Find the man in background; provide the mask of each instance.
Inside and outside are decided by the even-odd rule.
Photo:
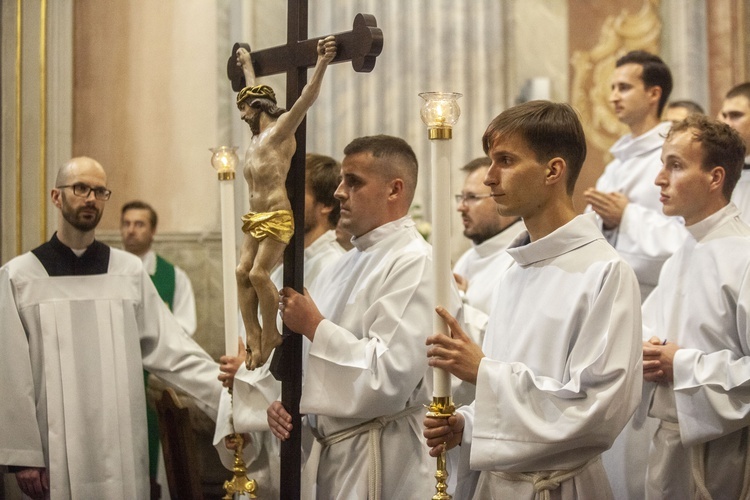
[[[653,181],[661,167],[660,155],[664,139],[672,124],[659,120],[672,88],[672,78],[668,67],[658,56],[642,51],[631,51],[617,60],[612,82],[610,100],[620,121],[629,127],[630,133],[619,139],[610,150],[615,158],[606,167],[596,186],[585,191],[584,198],[600,218],[604,235],[632,267],[639,281],[642,301],[656,285],[661,265],[679,246],[685,238],[684,227],[679,219],[666,217],[661,211],[659,192]]]
[[[617,60],[611,86],[610,101],[619,120],[630,128],[630,133],[620,138],[609,150],[615,158],[606,167],[596,186],[585,191],[584,197],[601,221],[603,234],[633,269],[638,279],[642,302],[649,295],[658,282],[658,276],[664,261],[678,249],[687,235],[680,218],[664,216],[659,198],[659,189],[653,182],[661,168],[661,153],[664,139],[673,122],[662,122],[660,118],[672,89],[672,78],[669,68],[658,56],[642,51],[631,51]],[[646,417],[645,412],[638,412],[611,449],[602,455],[616,499],[638,499],[643,497],[646,462],[645,452],[657,423]]]
[[[740,136],[746,149],[746,155],[742,172],[740,179],[735,188],[732,197],[732,201],[740,209],[742,220],[750,224],[750,81],[735,86],[726,94],[718,119],[736,130]]]
[[[191,336],[195,333],[197,325],[195,299],[190,279],[182,269],[166,260],[151,249],[158,223],[158,215],[151,205],[139,200],[134,200],[123,205],[121,209],[120,232],[124,249],[140,258],[159,294],[185,332]],[[160,485],[165,486],[164,482],[157,479],[159,475],[160,447],[157,411],[151,405],[147,405],[147,412],[149,447],[149,472],[152,485],[152,498],[159,498]],[[147,392],[149,385],[149,373],[144,370],[144,380]]]
[[[197,324],[195,298],[191,282],[185,271],[154,252],[152,246],[157,229],[158,215],[151,205],[139,200],[135,200],[122,205],[120,230],[122,239],[123,248],[127,251],[140,257],[146,271],[150,276],[160,295],[186,333],[192,336],[195,332]]]
[[[491,164],[489,157],[485,156],[474,159],[461,169],[466,175],[461,193],[456,195],[457,210],[461,215],[464,230],[463,235],[472,241],[473,245],[458,260],[453,270],[454,276],[464,303],[463,313],[468,332],[477,344],[481,345],[486,327],[494,290],[501,276],[500,267],[507,247],[525,229],[520,217],[500,215],[490,189],[484,182],[487,173]],[[470,404],[474,399],[476,386],[454,377],[452,381],[453,389],[453,399],[456,404]]]
[[[500,215],[490,189],[483,183],[492,160],[485,156],[473,160],[461,168],[466,174],[463,188],[460,194],[456,195],[457,210],[461,215],[464,230],[463,234],[473,242],[472,247],[461,256],[454,267],[453,272],[459,288],[463,293],[464,302],[489,315],[492,295],[500,274],[495,267],[497,261],[511,242],[523,231],[524,227],[520,217],[508,217]]]
[[[664,111],[663,118],[664,121],[668,121],[673,123],[684,120],[689,114],[705,114],[703,108],[698,104],[693,101],[687,100],[678,100],[676,101],[672,101],[668,103]]]

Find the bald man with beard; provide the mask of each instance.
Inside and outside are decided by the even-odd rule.
[[[3,325],[0,341],[0,400],[5,402],[0,409],[0,463],[14,472],[22,492],[32,498],[148,498],[150,490],[146,430],[146,403],[143,394],[143,368],[194,397],[199,408],[215,420],[221,386],[217,383],[218,365],[186,335],[162,301],[138,257],[96,241],[94,233],[111,192],[107,186],[107,176],[101,165],[90,157],[74,158],[60,169],[50,198],[58,211],[57,230],[49,241],[0,267],[0,313]]]

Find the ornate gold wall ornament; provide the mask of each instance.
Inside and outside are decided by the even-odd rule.
[[[571,58],[573,77],[571,96],[572,105],[579,111],[586,136],[590,143],[600,150],[607,151],[616,140],[627,131],[627,127],[620,123],[609,102],[611,79],[616,60],[621,56],[632,50],[644,50],[658,55],[662,24],[659,17],[659,0],[645,0],[639,12],[632,14],[624,10],[619,15],[607,17],[602,25],[598,42],[590,51],[575,51]]]

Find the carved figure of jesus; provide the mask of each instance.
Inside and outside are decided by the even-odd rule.
[[[249,51],[240,47],[236,53],[237,65],[242,68],[247,86],[236,96],[241,118],[250,126],[253,136],[246,152],[243,173],[249,188],[250,212],[242,217],[244,237],[236,274],[238,286],[238,300],[247,336],[246,368],[253,370],[266,362],[274,348],[281,344],[282,339],[276,325],[279,298],[277,289],[270,278],[271,271],[279,261],[294,231],[293,217],[285,183],[296,148],[295,132],[319,94],[325,70],[336,54],[336,41],[332,35],[318,41],[317,48],[318,57],[311,79],[289,111],[277,107],[274,91],[268,85],[255,85],[255,75]]]

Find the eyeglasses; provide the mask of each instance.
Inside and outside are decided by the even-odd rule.
[[[463,202],[468,205],[476,203],[480,200],[486,198],[492,197],[492,194],[485,194],[481,195],[473,194],[456,194],[455,197],[456,204]]]
[[[110,198],[112,191],[102,187],[94,188],[82,183],[77,183],[72,185],[67,185],[57,186],[58,189],[67,188],[72,188],[74,195],[85,198],[88,198],[89,194],[93,191],[95,198],[101,201],[106,201]]]

